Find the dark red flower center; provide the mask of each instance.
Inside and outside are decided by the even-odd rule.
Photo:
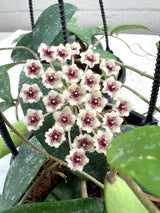
[[[56,131],[58,130],[54,130],[53,132],[49,134],[49,136],[51,139],[51,143],[56,142],[60,142],[62,134],[63,133]]]
[[[47,49],[42,49],[44,57],[45,56],[51,58],[53,55],[54,51],[51,51],[49,46],[48,48],[47,46]]]
[[[118,125],[116,121],[116,117],[114,115],[113,117],[107,116],[107,120],[105,125],[108,126],[109,129],[111,130],[116,126]]]
[[[51,96],[49,96],[49,99],[48,106],[52,106],[54,109],[58,106],[57,105],[61,103],[61,102],[58,98],[58,96],[55,96],[54,98]]]
[[[74,90],[70,89],[70,94],[71,92],[70,98],[74,98],[77,102],[79,100],[79,96],[80,97],[84,94],[79,92],[79,88],[77,88]]]
[[[84,139],[79,139],[78,142],[78,148],[82,148],[86,150],[87,150],[87,148],[90,144],[91,146],[91,142],[86,138],[82,138]]]
[[[30,86],[28,92],[26,89],[24,92],[25,96],[26,94],[26,99],[36,99],[36,95],[38,92],[39,91],[35,90],[31,87]]]
[[[68,72],[64,73],[68,76],[69,79],[74,79],[78,77],[77,72],[79,71],[77,70],[73,70],[71,67],[70,69],[69,67]]]
[[[37,65],[33,62],[31,65],[32,66],[27,66],[28,72],[29,74],[33,74],[37,75],[38,74],[38,70],[41,68],[39,66],[35,66]]]
[[[105,135],[102,135],[102,137],[98,139],[99,148],[102,149],[106,149],[108,144],[109,144],[109,140],[105,139]]]
[[[91,62],[92,63],[94,63],[96,61],[94,55],[90,55],[89,57],[89,55],[85,55],[85,59]]]
[[[94,94],[91,99],[92,100],[90,100],[87,102],[91,104],[93,108],[99,107],[102,105],[100,104],[101,98],[99,98],[101,97],[95,98]]]
[[[94,81],[94,76],[92,75],[89,77],[85,76],[85,83],[83,84],[85,84],[91,88],[94,87],[92,86],[98,82],[96,81]]]
[[[86,113],[85,117],[82,117],[81,120],[83,121],[83,125],[84,127],[87,126],[92,127],[93,126],[92,122],[94,119],[94,117],[90,117],[88,113]]]
[[[54,85],[55,81],[58,81],[58,78],[55,77],[55,73],[53,73],[50,75],[46,74],[46,78],[45,82],[50,84],[53,85]]]
[[[63,127],[67,125],[67,124],[71,124],[70,115],[71,114],[64,115],[66,114],[62,113],[60,119],[59,117],[58,122],[60,122]]]
[[[107,87],[108,91],[113,92],[117,91],[119,89],[116,87],[116,83],[114,82],[110,83],[112,84],[107,83]]]
[[[109,72],[113,72],[114,70],[114,66],[112,66],[107,63],[106,64],[106,68],[107,68]]]
[[[66,53],[65,49],[59,50],[58,48],[57,51],[57,55],[64,59],[65,58],[68,56]]]
[[[127,111],[127,106],[126,108],[127,103],[128,102],[124,101],[122,102],[121,102],[117,108],[120,113],[124,112],[122,111]]]
[[[37,113],[35,113],[31,116],[32,115],[28,116],[28,121],[29,119],[28,125],[37,126],[40,120],[40,118],[39,118]]]
[[[76,151],[72,157],[70,157],[70,159],[72,162],[74,167],[78,165],[82,165],[82,163],[83,155],[79,154],[78,154]]]

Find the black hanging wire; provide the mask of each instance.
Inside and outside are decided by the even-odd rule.
[[[108,51],[112,53],[114,52],[109,48],[108,34],[107,25],[105,13],[104,8],[103,1],[101,0],[99,0],[99,2],[101,13],[103,23],[104,29],[105,38],[106,46],[106,51]]]
[[[153,83],[152,88],[150,100],[148,111],[146,118],[146,119],[145,123],[147,124],[148,122],[152,122],[153,118],[153,115],[155,108],[158,96],[159,89],[160,83],[160,40],[159,42],[158,52],[157,55],[156,66],[155,70]]]
[[[15,158],[18,153],[18,152],[9,134],[5,124],[2,116],[0,112],[0,133],[2,137],[8,148],[12,154],[13,158]]]
[[[33,5],[32,0],[28,0],[29,6],[30,16],[31,26],[33,32],[34,24],[34,18],[33,9]]]
[[[61,24],[62,26],[62,31],[63,35],[64,45],[67,43],[68,43],[67,31],[66,24],[65,13],[64,8],[64,4],[63,0],[58,0],[60,13]]]

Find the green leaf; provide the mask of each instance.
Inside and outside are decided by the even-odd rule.
[[[8,73],[2,68],[2,65],[0,68],[0,98],[9,102],[11,102],[12,98],[10,87],[10,81]]]
[[[13,50],[11,56],[12,60],[17,61],[25,60],[30,59],[35,59],[33,55],[28,51],[23,49],[15,49],[17,50]],[[33,45],[33,43],[32,32],[31,32],[27,34],[22,37],[19,41],[16,46],[24,46],[29,48],[33,50],[34,50]]]
[[[45,202],[52,202],[64,200],[68,200],[72,199],[79,198],[81,197],[80,182],[81,181],[79,181],[75,178],[71,178],[67,179],[67,181],[65,181],[60,184],[49,194],[45,200]]]
[[[27,204],[4,210],[4,211],[0,212],[3,213],[45,213],[65,213],[63,212],[72,213],[94,213],[92,212],[99,213],[103,213],[104,207],[103,203],[98,199],[96,198],[79,198],[81,199],[76,199],[72,200],[62,201],[51,203],[44,203],[46,202],[39,203]]]
[[[148,27],[141,25],[137,25],[133,24],[135,25],[121,25],[115,28],[111,31],[111,35],[116,34],[117,34],[121,31],[129,30],[136,29],[142,29],[146,30],[151,31]]]
[[[92,36],[95,35],[103,35],[104,33],[104,28],[100,28],[100,29],[97,27],[91,27],[93,28],[89,28],[88,30]]]
[[[72,17],[68,22],[68,23],[73,24],[75,24],[77,22],[78,18]]]
[[[1,212],[2,204],[2,195],[0,193],[0,210]]]
[[[28,133],[28,131],[26,127],[20,119],[18,122],[17,120],[17,122],[13,124],[13,127],[21,134],[25,137]],[[1,158],[7,154],[11,152],[9,150],[8,148],[4,142],[5,141],[1,138],[3,137],[0,137],[0,158]],[[22,142],[22,140],[15,134],[9,129],[8,130],[8,131],[11,137],[13,142],[16,147],[20,146],[20,145]]]
[[[116,181],[112,184],[110,184],[106,179],[105,182],[105,187],[104,191],[105,199],[105,203],[106,209],[108,213],[136,213],[149,213],[147,210],[132,191],[126,183],[125,181],[120,178],[121,177],[116,176]]]
[[[78,24],[71,23],[67,23],[67,29],[74,34],[82,41],[89,45],[90,43],[91,45],[91,38],[92,36],[90,32],[86,29],[82,27],[77,25]]]
[[[12,102],[5,101],[1,102],[0,103],[0,109],[2,112],[13,106],[14,106],[16,105]]]
[[[32,181],[36,175],[46,159],[46,157],[36,151],[32,149],[27,145],[25,144],[24,146],[14,160],[11,165],[8,172],[5,182],[3,190],[3,194],[2,203],[3,208],[8,208],[15,205],[29,186]],[[38,140],[34,137],[31,140],[32,143],[42,149],[42,147]]]
[[[24,37],[27,33],[23,34],[22,34],[13,40],[11,44],[12,44],[16,43],[20,41],[22,37]]]
[[[124,133],[134,129],[138,127],[139,126],[131,125],[121,125],[121,128],[120,126],[121,131],[119,133],[115,133],[113,134],[114,138],[122,134],[124,134]]]
[[[112,142],[108,147],[107,152],[107,158],[108,162],[111,166],[120,170],[134,178],[136,181],[150,192],[159,197],[160,197],[160,171],[159,167],[160,163],[160,127],[156,126],[146,126],[144,127],[140,127],[126,133],[115,138]]]
[[[33,39],[34,49],[36,49],[37,50],[40,44],[41,43],[45,43],[49,46],[58,35],[62,29],[60,17],[59,7],[58,4],[55,4],[49,7],[44,11],[43,12],[38,19],[33,30]],[[65,3],[64,6],[65,10],[65,14],[66,22],[68,22],[76,11],[77,11],[77,7],[73,6],[75,5]]]
[[[22,64],[22,62],[16,62],[8,64],[7,64],[0,66],[0,72],[3,71],[7,71],[13,67],[17,65]]]
[[[109,59],[113,59],[117,61],[117,58],[111,53],[107,51],[103,50],[99,50],[93,49],[93,52],[98,53],[100,54],[100,58]]]

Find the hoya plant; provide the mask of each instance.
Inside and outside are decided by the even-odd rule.
[[[120,93],[123,84],[117,79],[121,68],[118,64],[115,56],[103,50],[94,35],[76,25],[75,20],[71,18],[76,10],[75,6],[65,3],[66,17],[68,24],[69,38],[71,39],[66,45],[62,44],[62,33],[58,17],[59,13],[57,5],[53,5],[44,12],[38,20],[33,31],[20,39],[12,53],[12,59],[18,61],[11,64],[2,66],[0,74],[6,81],[2,84],[0,92],[3,100],[1,113],[4,121],[8,126],[13,140],[17,146],[23,141],[18,154],[13,161],[8,172],[5,182],[2,195],[0,195],[1,213],[24,212],[69,212],[73,213],[80,212],[112,213],[121,212],[135,212],[139,213],[148,212],[159,212],[157,207],[150,201],[151,197],[158,201],[160,197],[160,189],[159,185],[160,175],[159,165],[160,157],[159,126],[153,126],[138,127],[129,124],[125,121],[132,108],[129,100]],[[18,63],[24,64],[19,80],[18,100],[12,98],[7,70]],[[5,117],[2,111],[13,105],[17,105],[19,101],[25,116],[14,125],[10,125],[9,118]],[[46,32],[46,14],[50,30]],[[1,92],[5,82],[6,93]],[[54,14],[48,16],[49,12]],[[27,136],[28,132],[31,137]]]

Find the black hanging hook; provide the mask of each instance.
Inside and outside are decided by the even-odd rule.
[[[108,34],[107,25],[105,13],[104,8],[103,1],[101,0],[99,0],[99,2],[101,13],[103,23],[104,29],[105,38],[106,46],[106,51],[108,51],[112,53],[114,52],[109,48]]]
[[[18,153],[18,152],[9,134],[5,124],[3,118],[1,114],[1,111],[0,114],[0,133],[3,139],[11,153],[12,153],[13,157],[14,159]]]
[[[145,123],[148,124],[146,123],[152,122],[153,118],[153,115],[155,108],[158,96],[159,89],[160,83],[160,42],[159,40],[159,45],[158,50],[157,57],[155,70],[153,83],[152,88],[150,100],[148,111],[148,114],[147,114]]]
[[[64,45],[67,43],[68,43],[67,31],[66,24],[65,13],[64,8],[64,4],[63,0],[58,0],[60,13],[61,24],[62,26],[62,31],[63,35]]]
[[[33,5],[32,0],[28,0],[29,6],[30,15],[31,25],[32,30],[33,32],[34,24],[34,18],[33,9]]]

